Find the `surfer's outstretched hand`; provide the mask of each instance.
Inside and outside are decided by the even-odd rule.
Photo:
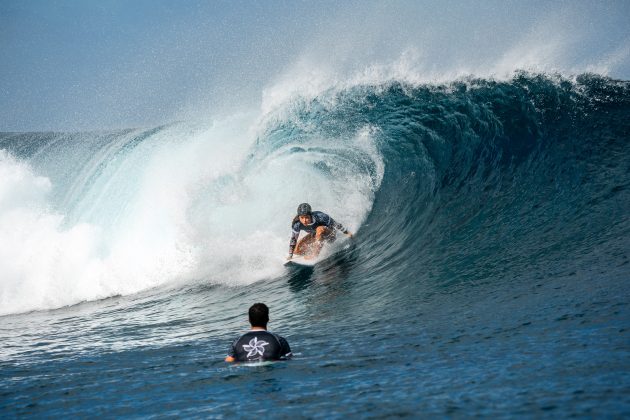
[[[349,232],[344,233],[350,238],[353,238],[353,234],[352,233],[348,231]]]

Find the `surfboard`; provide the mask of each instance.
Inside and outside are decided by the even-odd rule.
[[[301,267],[311,267],[322,261],[326,259],[342,248],[347,247],[347,239],[343,238],[341,240],[337,240],[334,244],[328,244],[322,248],[318,255],[311,259],[307,259],[302,255],[294,255],[292,259],[285,262],[284,265],[286,266]]]
[[[312,266],[316,264],[319,260],[319,256],[311,259],[307,259],[302,256],[295,256],[290,260],[287,261],[283,264],[286,266]]]

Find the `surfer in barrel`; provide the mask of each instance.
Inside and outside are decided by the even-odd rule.
[[[290,240],[288,260],[292,259],[294,254],[304,256],[305,259],[311,259],[318,256],[325,242],[334,242],[336,238],[336,229],[352,238],[352,234],[341,224],[337,222],[327,214],[320,211],[312,211],[311,206],[307,203],[301,203],[297,209],[297,213],[292,222],[292,235]],[[298,242],[298,238],[301,231],[306,231],[307,235]]]

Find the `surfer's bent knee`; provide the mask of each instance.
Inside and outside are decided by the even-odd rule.
[[[334,232],[331,228],[324,226],[320,226],[316,228],[316,238],[318,241],[325,240],[333,240],[334,238]]]

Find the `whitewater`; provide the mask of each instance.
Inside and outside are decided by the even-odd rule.
[[[2,314],[52,308],[117,295],[124,295],[168,283],[198,281],[226,284],[248,284],[283,274],[282,262],[287,253],[287,225],[293,217],[294,203],[304,199],[318,203],[354,228],[366,217],[382,175],[383,165],[368,126],[338,137],[311,135],[277,144],[271,140],[256,146],[256,133],[242,127],[255,127],[251,117],[243,115],[202,128],[178,124],[146,130],[132,130],[103,134],[27,134],[3,136],[2,145],[32,146],[25,150],[2,152],[1,229],[5,241],[0,253],[6,275],[1,294]],[[296,178],[303,182],[286,182]]]

